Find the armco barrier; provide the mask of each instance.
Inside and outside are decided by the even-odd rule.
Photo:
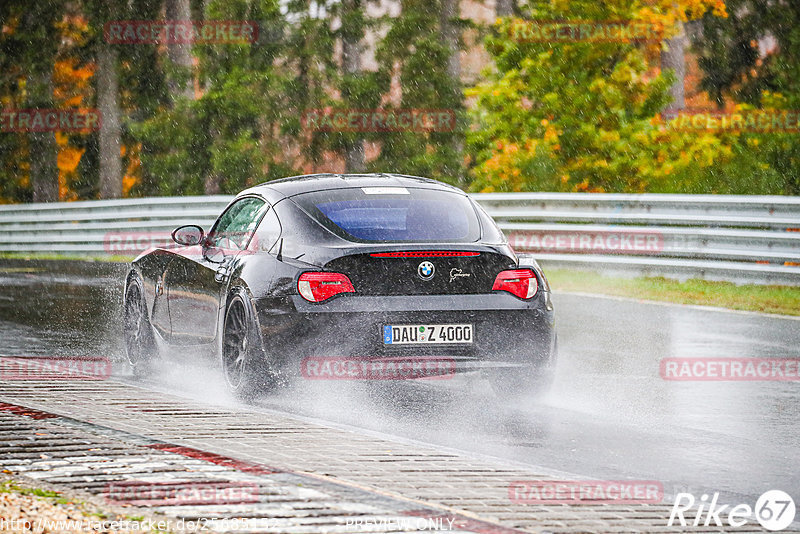
[[[572,267],[684,278],[692,277],[743,282],[800,285],[800,197],[773,196],[555,193],[489,193],[471,195],[501,226],[520,255],[532,255],[546,267]],[[175,227],[184,224],[198,224],[207,230],[232,197],[220,195],[197,197],[165,197],[41,204],[0,205],[0,253],[44,253],[81,256],[126,255],[125,250],[115,250],[108,236],[144,232],[166,237]]]

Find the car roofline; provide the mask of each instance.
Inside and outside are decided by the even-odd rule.
[[[316,187],[310,184],[307,191],[286,191],[281,185],[286,184],[294,184],[301,181],[316,178],[337,178],[344,180],[351,178],[359,178],[380,180],[381,178],[406,180],[433,188],[462,194],[466,194],[463,190],[449,184],[425,177],[395,173],[315,173],[288,177],[265,182],[249,188],[236,195],[237,198],[250,194],[256,194],[274,203],[284,198],[288,198],[303,193],[316,191],[364,187],[343,182],[320,184]],[[407,187],[413,187],[413,184],[408,184]],[[375,183],[375,187],[381,186]]]

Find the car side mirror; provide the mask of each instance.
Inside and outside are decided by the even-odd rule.
[[[204,236],[204,232],[202,228],[196,225],[187,225],[176,228],[172,233],[172,240],[179,244],[186,246],[191,246],[199,244],[202,242]]]

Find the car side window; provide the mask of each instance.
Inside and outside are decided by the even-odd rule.
[[[265,201],[252,197],[246,197],[231,205],[219,218],[208,238],[209,245],[220,248],[226,249],[241,250],[246,247],[264,212],[269,206]]]
[[[280,222],[274,209],[270,209],[264,216],[259,225],[254,238],[254,245],[256,250],[261,251],[268,252],[280,237],[282,229]],[[252,244],[250,249],[254,248]]]

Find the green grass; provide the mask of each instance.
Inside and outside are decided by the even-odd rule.
[[[12,483],[13,482],[7,481],[9,482],[5,482],[0,485],[0,493],[10,493],[20,489],[19,487]]]
[[[60,493],[52,491],[35,488],[24,488],[15,484],[11,480],[0,485],[0,493],[16,493],[22,495],[32,495],[40,497],[53,498],[60,497]]]
[[[800,316],[800,287],[752,285],[738,285],[728,282],[721,282],[693,279],[684,282],[658,277],[621,278],[603,275],[598,273],[563,269],[546,269],[545,273],[553,290],[583,292],[675,303],[714,306],[738,310],[753,311],[777,314]]]

